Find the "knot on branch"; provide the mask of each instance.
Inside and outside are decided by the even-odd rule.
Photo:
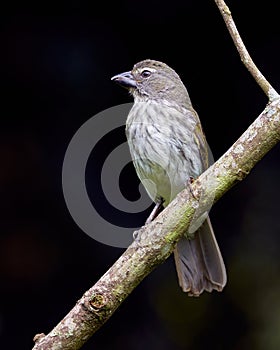
[[[40,334],[36,334],[33,339],[34,342],[36,343],[40,341],[41,339],[45,337],[45,334],[43,333],[38,333]]]
[[[93,309],[95,311],[102,309],[106,304],[106,298],[101,294],[97,294],[90,298],[88,302],[90,309]]]

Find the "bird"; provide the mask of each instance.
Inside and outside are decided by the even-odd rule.
[[[134,103],[126,119],[126,135],[133,163],[137,174],[148,194],[156,204],[153,216],[160,207],[166,207],[186,185],[190,181],[196,178],[210,166],[211,158],[209,154],[208,147],[199,117],[192,105],[187,89],[177,73],[165,63],[150,59],[146,59],[135,64],[132,70],[113,76],[111,80],[126,88],[133,97]],[[222,291],[227,281],[226,268],[207,212],[194,234],[187,232],[177,243],[174,252],[175,262],[180,288],[190,296],[198,296],[203,292]]]

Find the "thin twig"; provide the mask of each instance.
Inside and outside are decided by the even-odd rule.
[[[232,17],[231,12],[228,7],[223,0],[215,0],[216,5],[217,5],[224,20],[228,30],[236,47],[238,51],[242,61],[245,66],[268,97],[270,101],[274,99],[279,98],[279,95],[275,89],[271,85],[256,66],[248,52],[240,36]]]

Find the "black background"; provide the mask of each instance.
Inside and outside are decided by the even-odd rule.
[[[1,121],[0,154],[1,163],[0,180],[1,202],[0,261],[0,349],[31,349],[33,335],[42,332],[48,333],[63,317],[88,288],[99,279],[123,251],[94,241],[80,230],[72,219],[65,205],[61,183],[61,174],[64,155],[69,142],[78,128],[93,115],[111,106],[132,101],[128,93],[110,81],[110,76],[130,69],[139,60],[150,58],[164,61],[177,71],[188,88],[193,104],[198,112],[215,159],[223,154],[265,107],[266,97],[243,66],[231,40],[214,1],[175,0],[171,2],[156,0],[133,2],[128,0],[115,2],[72,1],[23,3],[1,6]],[[276,349],[280,348],[279,329],[280,325],[279,200],[280,192],[278,182],[280,177],[279,150],[278,145],[256,166],[247,179],[227,193],[212,209],[211,218],[228,270],[228,283],[223,293],[205,294],[196,299],[187,297],[179,288],[172,258],[147,277],[109,320],[82,349],[205,349]],[[255,62],[274,87],[279,90],[280,56],[278,9],[276,1],[257,2],[252,0],[227,1],[242,37]],[[103,156],[100,146],[100,155],[90,161],[89,168],[96,172]],[[133,182],[137,192],[137,180],[130,182],[132,170],[127,172],[127,181],[133,194]],[[122,136],[118,133],[113,135],[104,151]],[[110,208],[104,205],[105,214],[110,217]],[[99,186],[90,181],[88,175],[88,186]],[[145,214],[139,220],[144,224]]]

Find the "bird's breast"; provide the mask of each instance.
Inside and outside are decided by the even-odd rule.
[[[182,190],[190,177],[201,171],[199,161],[196,165],[197,151],[197,145],[192,141],[194,125],[192,121],[188,122],[187,117],[182,113],[174,108],[156,103],[149,103],[139,102],[134,104],[127,119],[126,128],[126,132],[131,155],[138,175],[151,197],[155,197],[154,193],[169,202],[174,198],[176,194]]]

